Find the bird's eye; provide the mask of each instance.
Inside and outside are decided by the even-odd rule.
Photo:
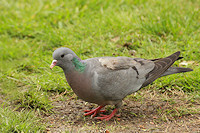
[[[64,55],[64,54],[62,54],[61,56],[63,59]]]

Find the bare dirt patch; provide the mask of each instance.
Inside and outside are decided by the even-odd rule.
[[[97,107],[97,105],[89,103],[84,102],[83,100],[77,99],[74,96],[69,99],[66,97],[61,96],[61,97],[54,99],[53,105],[54,107],[53,109],[54,113],[50,114],[44,116],[45,120],[49,125],[46,132],[61,132],[65,131],[74,132],[129,132],[200,132],[200,113],[198,113],[200,109],[200,105],[199,101],[191,102],[188,97],[188,95],[181,91],[173,90],[169,96],[169,93],[163,94],[156,91],[147,90],[143,89],[137,94],[133,94],[124,99],[124,103],[120,110],[118,111],[119,117],[116,116],[109,121],[108,122],[104,121],[96,120],[95,118],[85,117],[83,116],[84,110],[91,109]],[[112,105],[105,108],[107,109],[108,114],[112,112]]]

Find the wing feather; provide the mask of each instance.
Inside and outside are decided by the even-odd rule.
[[[153,61],[143,59],[139,58],[120,57],[108,57],[104,58],[99,58],[99,62],[102,64],[100,65],[108,69],[114,70],[118,70],[127,69],[131,68],[137,72],[138,76],[138,77],[142,77],[142,78],[148,74],[152,69],[153,71],[153,69],[155,65],[153,62]]]
[[[176,60],[181,58],[180,56],[179,58],[180,52],[180,51],[177,52],[165,58],[157,59],[154,60],[155,66],[153,70],[148,74],[146,78],[148,79],[144,82],[144,83],[141,88],[146,86],[153,82],[154,81],[162,75]]]

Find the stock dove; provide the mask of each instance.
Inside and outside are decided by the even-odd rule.
[[[153,59],[151,60],[139,58],[121,57],[99,57],[82,60],[70,49],[62,47],[55,50],[53,54],[53,61],[50,66],[51,70],[54,66],[58,66],[62,68],[68,83],[71,87],[77,96],[85,101],[98,104],[99,106],[98,108],[91,110],[86,110],[84,116],[91,115],[95,117],[98,112],[104,112],[104,110],[101,110],[104,106],[109,105],[115,105],[115,109],[113,111],[110,115],[105,115],[101,114],[101,117],[96,117],[96,119],[104,120],[109,121],[115,114],[121,105],[124,98],[129,95],[150,84],[155,80],[160,77],[176,73],[186,72],[193,71],[190,68],[172,67],[171,66],[175,61],[183,57],[179,57],[180,53],[179,51],[165,58]]]

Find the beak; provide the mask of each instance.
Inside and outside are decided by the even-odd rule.
[[[56,65],[57,61],[58,60],[53,60],[50,66],[50,70],[51,69]]]

